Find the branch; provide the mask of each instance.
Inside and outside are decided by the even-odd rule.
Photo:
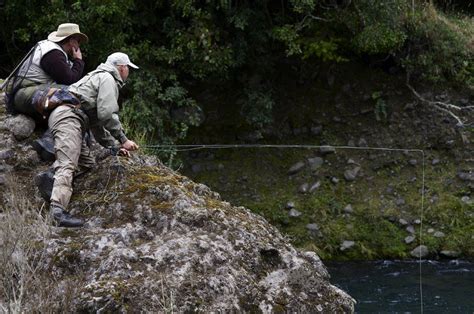
[[[406,85],[419,100],[426,104],[434,106],[435,108],[448,114],[452,117],[458,122],[458,126],[464,126],[464,122],[455,114],[451,111],[453,110],[458,111],[465,111],[470,110],[474,108],[474,106],[461,107],[445,102],[428,100],[420,95],[414,88],[410,83],[409,81],[410,77],[408,72],[407,74]]]
[[[452,111],[460,111],[460,112],[472,109],[474,106],[460,107],[446,102],[436,101],[431,101],[426,99],[419,94],[409,82],[410,78],[410,75],[407,71],[406,84],[407,86],[420,101],[434,107],[436,109],[447,114],[457,121],[458,131],[464,144],[469,142],[466,135],[462,133],[460,128],[465,127],[466,124],[462,121],[460,117]]]
[[[316,16],[313,15],[309,13],[298,23],[298,29],[302,29],[305,25],[306,20],[309,18],[315,20],[327,22],[329,22],[329,20],[327,19]]]

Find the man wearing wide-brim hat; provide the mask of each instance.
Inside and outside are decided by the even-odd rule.
[[[29,57],[25,59],[14,79],[13,84],[14,95],[13,102],[13,110],[17,112],[27,114],[36,118],[40,118],[31,103],[33,94],[38,88],[55,87],[61,87],[61,85],[70,85],[76,82],[82,77],[85,65],[80,48],[80,44],[88,42],[88,38],[85,34],[81,33],[78,24],[66,23],[58,26],[58,29],[50,34],[46,40],[41,41],[36,44],[35,48]]]

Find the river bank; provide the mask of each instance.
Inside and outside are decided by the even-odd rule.
[[[328,81],[323,77],[305,81],[298,80],[297,73],[292,72],[280,78],[279,100],[273,123],[263,130],[249,130],[240,122],[238,112],[219,112],[219,103],[239,100],[228,95],[225,90],[214,91],[212,100],[201,94],[201,101],[210,106],[205,129],[193,129],[188,144],[250,144],[315,145],[308,147],[202,149],[177,155],[183,162],[181,169],[185,174],[200,182],[207,184],[229,201],[243,205],[262,215],[286,234],[299,247],[317,251],[323,259],[348,260],[398,259],[415,258],[452,258],[474,256],[474,198],[472,194],[474,190],[472,131],[456,128],[455,122],[444,114],[420,102],[404,84],[403,79],[399,76],[353,64],[328,75]],[[422,95],[458,104],[468,104],[472,96],[447,89],[425,88]]]

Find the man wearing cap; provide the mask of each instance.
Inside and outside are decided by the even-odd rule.
[[[89,73],[76,83],[69,87],[69,91],[78,97],[81,103],[81,110],[86,116],[82,116],[77,110],[69,106],[60,106],[53,110],[47,123],[52,131],[55,142],[55,148],[56,160],[54,164],[55,171],[50,210],[53,219],[59,226],[70,227],[81,227],[84,222],[80,219],[71,216],[66,210],[72,194],[72,181],[74,172],[83,157],[88,155],[89,150],[82,140],[84,132],[90,128],[96,140],[103,146],[107,148],[116,148],[120,154],[128,156],[129,152],[139,148],[137,144],[126,137],[118,115],[119,109],[118,100],[119,92],[129,75],[129,67],[139,69],[136,65],[132,63],[127,55],[118,51],[110,55],[105,62],[99,65],[96,70]]]
[[[18,112],[27,114],[37,118],[37,114],[31,103],[33,94],[39,88],[43,88],[48,86],[57,87],[60,85],[69,85],[78,81],[82,76],[85,65],[81,55],[80,44],[88,42],[88,38],[85,34],[81,33],[78,25],[71,23],[60,24],[57,30],[51,33],[46,40],[41,41],[37,43],[34,50],[31,54],[23,63],[16,75],[14,84],[19,86],[13,87],[18,89],[15,93],[13,101],[13,109]]]

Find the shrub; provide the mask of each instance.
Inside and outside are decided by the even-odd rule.
[[[261,129],[268,125],[273,121],[271,112],[274,104],[270,91],[247,89],[246,92],[246,100],[242,108],[241,114],[244,116],[247,123],[257,129]]]
[[[467,28],[462,29],[463,20],[453,16],[449,16],[436,11],[434,7],[426,7],[407,22],[407,30],[410,34],[407,46],[407,50],[406,54],[403,58],[403,64],[407,70],[423,80],[433,82],[453,82],[458,85],[470,88],[474,88],[474,51],[473,46],[474,30],[471,22],[471,29]]]

